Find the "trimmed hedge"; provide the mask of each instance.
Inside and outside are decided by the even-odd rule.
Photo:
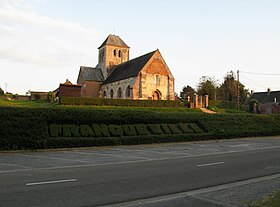
[[[25,149],[36,149],[66,147],[81,147],[128,144],[140,144],[170,142],[176,142],[225,138],[256,136],[280,135],[280,115],[274,115],[236,114],[216,114],[212,115],[201,113],[191,113],[165,112],[149,111],[142,109],[129,110],[125,107],[120,109],[92,108],[78,108],[74,107],[68,108],[35,108],[13,107],[0,107],[0,150]],[[185,133],[181,133],[175,134],[177,128],[172,128],[173,125],[179,126],[179,123],[196,123],[191,128],[198,126],[197,132],[201,129],[200,133],[188,133],[189,129],[185,129]],[[50,135],[50,126],[65,126],[62,130],[66,130],[63,136],[59,133],[58,136]],[[106,125],[110,132],[110,136],[101,135],[93,136],[92,129],[95,134],[101,126]],[[133,130],[135,125],[148,127],[141,133],[146,135],[141,135],[140,126],[136,134]],[[162,134],[159,128],[159,127],[169,126],[165,131],[170,130],[174,132]],[[145,130],[147,129],[151,131],[151,127],[153,133],[146,134]],[[118,126],[120,126],[127,132],[121,132]],[[71,126],[78,126],[73,132]]]
[[[163,100],[141,100],[121,99],[116,99],[96,98],[83,98],[65,97],[61,97],[59,102],[63,105],[84,105],[105,106],[123,106],[144,107],[183,107],[183,103],[179,101]]]
[[[209,107],[215,107],[225,109],[237,109],[237,103],[235,101],[219,100],[210,100],[209,103]]]

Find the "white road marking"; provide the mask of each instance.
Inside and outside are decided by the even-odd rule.
[[[61,180],[49,181],[39,182],[31,183],[27,183],[26,186],[42,185],[49,184],[63,183],[68,182],[74,182],[78,180],[76,179],[70,179],[66,180]]]
[[[48,159],[59,160],[64,161],[77,162],[86,163],[90,163],[87,161],[73,159],[61,158],[57,157],[43,156],[39,155],[35,155],[19,154],[15,154],[15,155],[23,157],[38,158]]]
[[[30,167],[22,166],[23,165],[12,164],[4,163],[0,163],[0,165],[3,165],[15,167],[27,169],[30,169]]]
[[[146,162],[160,161],[169,160],[180,159],[187,158],[200,157],[214,155],[219,155],[237,153],[248,152],[265,150],[270,149],[276,149],[280,148],[280,146],[272,146],[270,147],[266,147],[257,149],[241,150],[233,150],[225,152],[219,152],[209,153],[194,155],[190,155],[174,157],[169,157],[153,159],[145,160],[124,161],[120,162],[112,162],[96,164],[95,163],[83,164],[78,165],[58,166],[49,167],[35,168],[18,170],[14,170],[0,171],[0,175],[2,173],[9,173],[25,171],[38,170],[42,170],[61,169],[77,168],[86,167],[105,166],[112,165],[131,164],[135,163]]]
[[[212,163],[200,164],[196,166],[198,167],[203,167],[207,166],[220,165],[225,163],[223,162],[214,162],[216,163]]]
[[[132,149],[118,148],[110,148],[111,150],[120,151],[134,152],[138,152],[146,154],[147,153],[165,154],[178,154],[183,155],[188,153],[183,152],[179,152],[175,151],[179,149],[176,148],[172,149],[174,148],[160,147],[156,147],[158,148],[149,148],[140,150],[136,149]],[[182,150],[181,147],[180,150]]]
[[[113,157],[128,158],[140,159],[145,160],[150,160],[150,158],[141,157],[139,156],[123,155],[105,153],[93,152],[89,152],[83,153],[85,152],[74,151],[76,152],[70,152],[73,153],[81,154],[90,155],[97,155],[106,156]]]

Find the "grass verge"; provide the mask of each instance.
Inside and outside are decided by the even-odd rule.
[[[249,206],[254,207],[279,207],[280,205],[280,191],[272,195],[265,197],[259,201],[256,202]]]

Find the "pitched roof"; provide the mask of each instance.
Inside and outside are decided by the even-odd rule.
[[[106,45],[117,46],[128,48],[130,47],[118,36],[114,35],[112,35],[110,34],[98,49],[99,49],[104,46]]]
[[[82,75],[83,79],[83,80],[88,81],[86,80],[91,81],[96,81],[103,82],[104,80],[103,74],[100,68],[96,68],[81,66],[80,69],[79,76]]]
[[[72,81],[69,81],[67,78],[66,81],[64,84],[65,85],[74,85],[70,82]]]
[[[138,74],[150,59],[154,54],[157,50],[152,52],[151,52],[139,57],[128,61],[118,65],[113,68],[113,71],[112,74],[102,83],[105,84],[121,80],[137,76]]]
[[[280,102],[280,91],[271,91],[270,93],[266,92],[256,92],[252,94],[249,98],[246,103],[247,103],[251,100],[254,99],[258,100],[259,103],[274,102],[276,97],[276,101],[279,102]]]

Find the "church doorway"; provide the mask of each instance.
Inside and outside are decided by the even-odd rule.
[[[161,94],[159,90],[155,90],[157,91],[154,91],[153,96],[152,94],[153,100],[161,100]]]

